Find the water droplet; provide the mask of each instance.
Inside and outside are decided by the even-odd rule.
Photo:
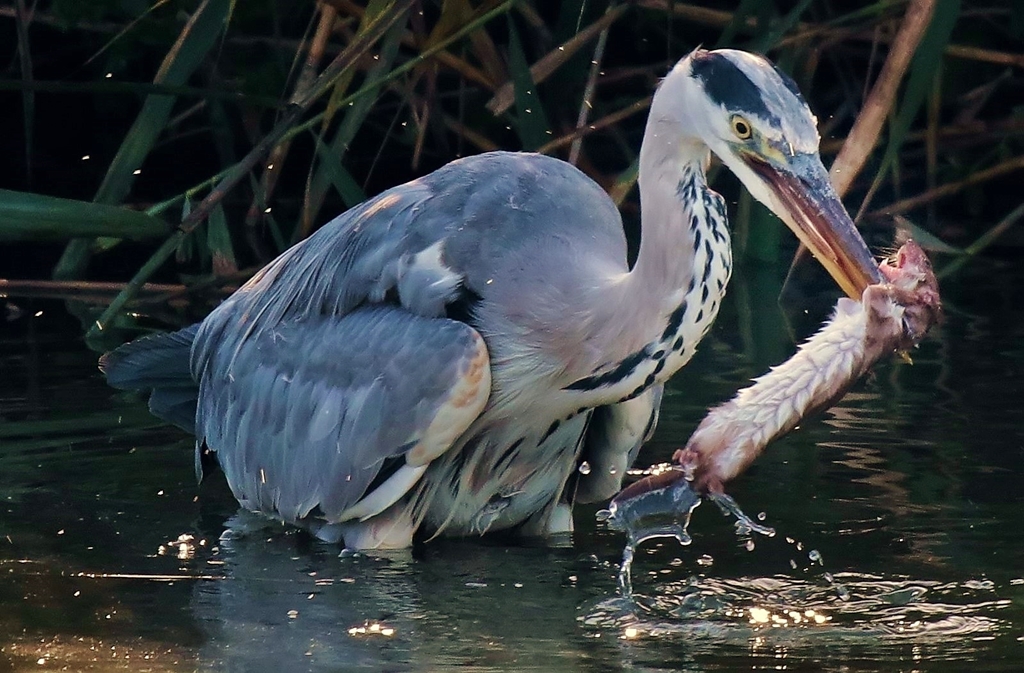
[[[713,565],[714,561],[713,556],[705,554],[697,559],[698,566],[699,565],[706,567]]]
[[[761,511],[757,515],[757,519],[760,521],[765,521],[767,517],[766,512]]]
[[[818,550],[814,549],[809,551],[808,556],[809,560],[813,563],[818,563],[819,565],[823,565],[823,560],[822,556]]]
[[[753,540],[752,539],[748,539],[745,544],[745,547],[747,551],[753,551],[755,548],[755,544]]]
[[[580,474],[586,475],[590,474],[592,469],[588,461],[584,461],[579,465],[578,470]]]
[[[795,560],[791,559],[790,560],[790,564],[792,569],[794,569],[794,570],[798,568],[798,565]]]

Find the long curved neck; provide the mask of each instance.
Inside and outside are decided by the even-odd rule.
[[[679,101],[681,92],[671,90],[678,85],[670,73],[655,96],[640,153],[639,178],[641,209],[641,238],[638,258],[632,270],[596,291],[590,343],[601,361],[592,375],[574,383],[572,389],[593,390],[602,403],[628,398],[654,383],[663,381],[688,361],[717,314],[731,270],[731,253],[723,199],[707,187],[704,170],[710,154],[706,145],[687,131],[669,107]]]
[[[640,340],[653,338],[653,333],[663,334],[675,317],[676,330],[686,327],[678,322],[685,315],[691,323],[704,323],[709,311],[701,313],[699,303],[707,304],[710,311],[716,311],[731,269],[731,257],[724,204],[721,197],[707,187],[705,172],[710,156],[709,148],[685,126],[674,108],[684,96],[674,71],[664,81],[654,97],[640,153],[638,178],[640,195],[641,231],[639,253],[635,264],[618,289],[617,315],[610,319],[610,324],[635,324],[633,346]],[[694,347],[704,332],[691,327],[685,337]]]
[[[707,186],[704,171],[710,152],[702,142],[687,135],[678,122],[654,115],[657,111],[653,105],[640,153],[638,181],[640,193],[641,237],[638,257],[630,276],[631,291],[658,296],[668,295],[688,281],[692,274],[694,233],[690,226],[692,217],[704,215],[693,211],[700,204]]]

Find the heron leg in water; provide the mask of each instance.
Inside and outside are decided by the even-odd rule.
[[[557,502],[535,515],[525,523],[520,532],[525,536],[556,537],[571,534],[574,529],[571,505],[565,502]]]
[[[318,525],[309,522],[310,531],[319,539],[329,543],[343,543],[347,549],[398,549],[411,547],[415,528],[409,509],[404,503],[399,502],[380,513],[363,521],[349,521],[341,523],[330,523],[324,522]]]

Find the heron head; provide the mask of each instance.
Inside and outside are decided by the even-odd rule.
[[[819,141],[815,118],[792,80],[762,56],[734,50],[697,50],[681,60],[675,69],[683,83],[683,100],[678,102],[684,126],[700,138],[743,183],[752,196],[769,208],[795,233],[848,295],[859,300],[865,286],[881,281],[877,265],[835,191],[818,153]]]

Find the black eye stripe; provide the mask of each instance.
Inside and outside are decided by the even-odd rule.
[[[748,113],[773,123],[778,123],[778,118],[769,109],[762,95],[760,88],[730,60],[722,54],[702,51],[694,54],[691,64],[692,74],[703,82],[706,93],[713,102],[730,110]]]

